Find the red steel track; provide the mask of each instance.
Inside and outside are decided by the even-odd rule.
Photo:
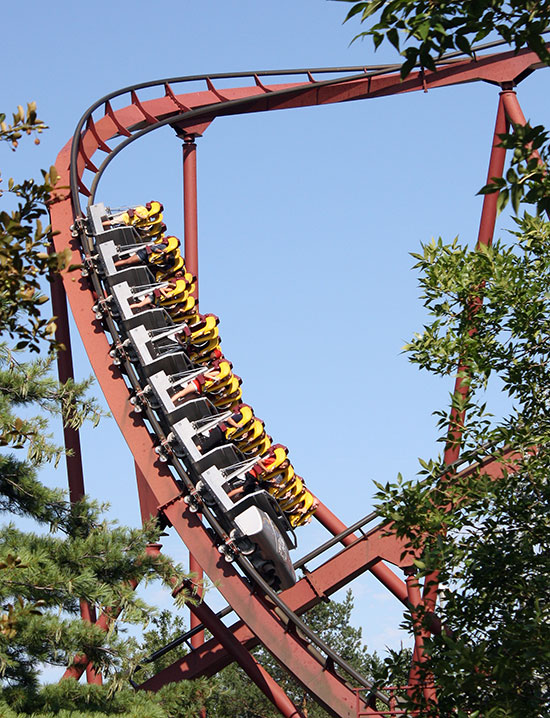
[[[346,532],[346,527],[322,504],[315,517],[337,538],[342,550],[311,572],[304,566],[304,577],[277,597],[283,605],[276,608],[264,585],[251,583],[235,566],[226,562],[196,513],[191,512],[169,466],[158,461],[150,431],[134,413],[126,382],[109,354],[110,342],[92,309],[98,298],[88,277],[76,278],[74,273],[63,276],[63,284],[75,321],[95,373],[112,412],[135,459],[138,488],[142,517],[161,516],[168,520],[198,563],[240,619],[228,628],[204,603],[193,609],[196,619],[214,635],[206,644],[195,640],[194,650],[146,682],[142,687],[155,690],[168,682],[214,674],[235,659],[285,716],[302,715],[282,690],[250,654],[252,647],[262,644],[331,715],[346,718],[357,716],[357,697],[339,662],[320,643],[302,634],[297,617],[365,571],[370,571],[402,603],[421,601],[402,578],[402,543],[381,525],[358,534]],[[482,80],[501,89],[488,178],[501,174],[505,158],[495,134],[504,131],[510,122],[524,122],[513,87],[542,64],[533,52],[523,51],[480,56],[475,60],[452,56],[442,61],[435,72],[418,71],[401,82],[397,66],[261,72],[170,79],[133,86],[104,97],[86,112],[73,135],[56,160],[60,186],[72,187],[67,196],[60,193],[51,208],[55,250],[71,249],[75,265],[82,262],[80,239],[71,236],[71,225],[84,214],[81,203],[86,196],[92,204],[101,177],[111,160],[130,143],[158,128],[169,124],[190,146],[195,136],[202,135],[212,120],[224,116],[358,100]],[[68,348],[59,361],[61,377],[71,376],[69,337],[63,288],[59,282],[54,292],[54,313],[58,315],[62,341]],[[196,187],[188,184],[186,213],[186,262],[192,271],[197,259],[190,256],[196,231]],[[65,441],[76,453],[68,472],[71,495],[76,500],[84,491],[77,434],[69,433]],[[496,213],[496,194],[485,197],[479,241],[491,241]],[[214,84],[221,79],[246,80],[246,85],[220,90]],[[181,85],[199,80],[206,84],[202,91],[180,92]],[[138,93],[145,88],[159,90],[158,98],[140,101]],[[362,704],[361,715],[388,715]],[[114,111],[112,101],[128,97],[128,105]],[[491,474],[499,470],[489,459],[483,469]],[[70,674],[79,677],[87,662],[83,661]],[[273,77],[293,80],[282,84],[269,84]],[[422,635],[416,639],[416,656],[422,649]],[[446,458],[458,466],[458,455]],[[433,595],[423,598],[433,608]],[[315,79],[327,73],[331,79]],[[400,576],[387,563],[400,569]]]

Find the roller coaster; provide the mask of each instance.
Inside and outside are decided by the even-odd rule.
[[[502,176],[506,153],[497,136],[525,121],[514,88],[543,63],[530,51],[492,53],[496,43],[477,48],[473,58],[456,52],[441,59],[433,72],[420,68],[401,81],[398,65],[264,71],[168,78],[123,88],[98,100],[81,117],[73,136],[56,159],[60,187],[50,207],[55,251],[69,250],[82,276],[66,273],[52,284],[53,311],[57,319],[57,340],[67,347],[59,356],[59,378],[66,381],[73,373],[66,297],[102,392],[133,455],[142,520],[154,517],[177,533],[191,554],[193,571],[206,574],[227,602],[227,608],[215,614],[204,601],[192,607],[191,631],[156,653],[153,659],[186,641],[192,650],[138,687],[154,691],[169,682],[213,675],[235,660],[285,717],[303,715],[250,651],[261,644],[329,714],[342,718],[400,715],[399,704],[393,689],[377,690],[311,631],[300,616],[367,570],[401,603],[413,611],[421,604],[435,616],[437,587],[420,585],[402,556],[403,544],[374,512],[346,527],[329,509],[295,473],[285,446],[275,443],[241,397],[240,382],[220,350],[217,316],[198,313],[196,143],[215,118],[368,99],[479,81],[499,90],[497,113],[487,179]],[[162,226],[160,204],[154,202],[116,211],[97,199],[99,183],[112,160],[130,144],[167,125],[184,144],[184,252]],[[289,551],[296,549],[296,529],[314,517],[334,536],[293,564]],[[85,494],[78,432],[65,428],[69,489],[73,502]],[[477,243],[490,244],[495,227],[497,194],[485,195]],[[472,471],[454,444],[444,455],[450,472]],[[84,655],[64,675],[79,678],[86,670],[88,681],[101,681]],[[414,684],[426,629],[417,628],[409,685]],[[497,476],[501,468],[488,456],[481,464],[482,471]],[[83,617],[105,628],[107,621],[83,605]],[[238,619],[229,626],[222,619],[233,611]],[[424,686],[425,695],[434,695],[434,686]],[[204,641],[205,628],[213,636]]]

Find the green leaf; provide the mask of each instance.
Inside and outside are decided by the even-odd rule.
[[[470,42],[468,40],[465,36],[461,34],[457,34],[454,39],[455,45],[457,48],[466,54],[471,55],[472,53]]]
[[[399,51],[400,44],[399,35],[397,29],[393,28],[388,31],[387,36],[388,39],[391,44]]]
[[[497,200],[497,213],[500,214],[506,206],[508,202],[509,198],[509,193],[508,189],[503,189],[500,193]]]
[[[416,57],[406,60],[402,65],[400,69],[400,76],[402,80],[406,79],[406,78],[414,68],[416,64]]]
[[[518,214],[521,200],[523,195],[523,185],[514,184],[511,189],[511,203],[514,211],[516,215]]]

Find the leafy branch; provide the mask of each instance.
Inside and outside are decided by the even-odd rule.
[[[352,0],[337,0],[353,4],[344,21],[358,18],[361,23],[370,22],[369,28],[355,36],[354,40],[367,38],[371,39],[376,49],[386,40],[405,58],[400,71],[404,79],[417,64],[432,71],[436,69],[436,62],[445,54],[452,51],[459,51],[474,58],[473,46],[492,34],[496,34],[517,51],[526,47],[536,53],[543,62],[550,64],[550,54],[542,37],[550,22],[550,5],[532,0],[483,0],[468,3],[465,11],[465,3],[454,0],[369,0],[363,3]]]

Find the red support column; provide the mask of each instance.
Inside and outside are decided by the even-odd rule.
[[[487,185],[495,177],[501,177],[503,173],[506,151],[503,147],[499,146],[501,141],[499,135],[506,133],[508,128],[505,110],[506,96],[516,94],[511,90],[504,90],[500,94],[487,178]],[[484,195],[482,211],[477,242],[477,246],[483,245],[489,246],[492,242],[497,213],[497,203],[499,192]],[[449,430],[448,443],[444,456],[445,464],[451,464],[458,459],[460,452],[460,440],[461,432],[460,427],[464,419],[452,410],[451,415],[451,426]],[[464,374],[468,372],[468,366],[461,363],[458,369],[454,392],[464,397],[468,394],[467,384],[464,380]]]
[[[505,109],[510,100],[510,96],[515,96],[515,92],[510,89],[505,89],[500,93],[486,184],[490,183],[493,178],[502,177],[506,158],[506,149],[501,146],[500,135],[506,133],[508,129],[508,121]],[[477,247],[484,245],[489,247],[492,243],[497,214],[497,203],[499,192],[484,195],[477,243]],[[460,453],[460,445],[465,417],[464,411],[460,414],[453,409],[450,418],[450,424],[447,437],[447,444],[444,455],[445,464],[449,465],[458,460]],[[424,582],[423,599],[426,612],[433,612],[437,601],[438,585],[438,572],[426,576]],[[464,399],[468,394],[468,382],[464,380],[469,371],[467,360],[462,360],[459,365],[454,390],[455,394],[460,394]],[[475,299],[470,306],[472,312],[476,311]],[[417,660],[422,660],[420,655]]]
[[[58,376],[61,383],[65,383],[68,379],[74,379],[67,302],[63,283],[59,274],[55,274],[52,279],[51,286],[52,307],[53,313],[56,318],[56,329],[55,338],[58,343],[63,344],[64,349],[59,351],[57,355]],[[80,439],[78,430],[64,425],[63,430],[65,447],[71,454],[66,456],[66,461],[70,502],[74,503],[82,499],[85,493]],[[80,604],[81,619],[95,624],[96,618],[95,608],[81,599]],[[87,683],[102,684],[101,675],[94,670],[93,666],[89,665],[86,668]]]
[[[516,93],[512,91],[504,93],[503,98],[504,106],[507,118],[512,123],[516,125],[526,125],[527,122],[518,101]],[[542,164],[540,154],[537,150],[533,150],[532,156],[537,157],[540,163]]]
[[[510,122],[514,124],[525,125],[527,122],[518,101],[515,91],[510,90],[502,93],[503,97],[503,102],[506,115]]]
[[[64,345],[65,349],[58,352],[57,357],[58,376],[61,383],[74,378],[67,304],[65,292],[61,278],[58,274],[54,274],[51,284],[52,310],[56,320],[56,327],[55,338],[58,343]],[[63,426],[65,448],[72,453],[66,456],[66,461],[70,499],[72,503],[81,500],[85,493],[80,439],[78,431],[68,426]]]
[[[501,142],[499,135],[504,134],[508,131],[509,124],[507,119],[505,110],[509,96],[515,97],[515,92],[511,90],[503,90],[500,94],[494,133],[487,178],[487,185],[494,177],[501,178],[503,173],[506,155],[506,149],[500,146]],[[499,192],[484,196],[477,246],[484,245],[491,246],[497,215],[497,202]]]
[[[193,135],[189,135],[184,138],[183,153],[183,189],[184,211],[184,235],[185,263],[186,269],[196,277],[195,299],[198,300],[198,220],[197,197],[197,176],[196,145]],[[190,553],[189,567],[197,582],[196,592],[199,598],[203,595],[201,585],[203,578],[203,572],[201,566]],[[204,642],[204,631],[201,631],[191,637],[191,644],[193,648],[201,646]],[[191,611],[190,622],[191,630],[201,623]]]
[[[183,148],[183,172],[184,184],[183,188],[184,210],[184,235],[185,263],[186,269],[196,277],[197,281],[194,296],[198,300],[198,222],[197,199],[197,184],[196,145],[193,134],[185,137]]]
[[[409,674],[409,683],[408,692],[411,697],[414,697],[416,691],[421,686],[424,697],[427,702],[436,702],[436,692],[432,680],[421,674],[420,666],[425,660],[423,652],[424,639],[428,636],[428,629],[423,625],[422,606],[422,601],[420,589],[420,585],[416,577],[414,568],[406,571],[407,575],[406,581],[409,605],[413,623],[415,645],[413,653],[413,659]]]

